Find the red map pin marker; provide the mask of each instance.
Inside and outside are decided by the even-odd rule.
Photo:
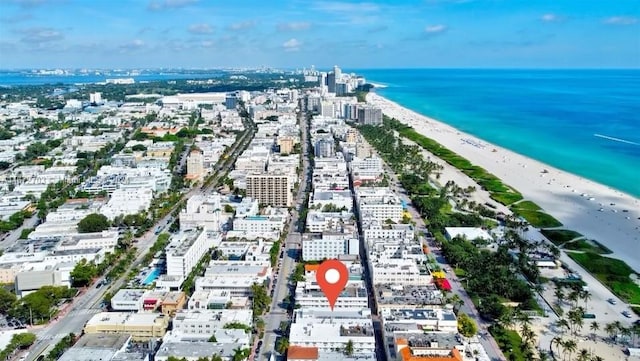
[[[316,271],[316,281],[327,298],[328,299],[331,310],[333,310],[336,301],[340,294],[344,289],[348,281],[349,273],[347,267],[341,262],[335,259],[330,259],[321,263]]]

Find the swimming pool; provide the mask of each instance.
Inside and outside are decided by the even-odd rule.
[[[152,283],[159,277],[160,273],[160,269],[156,268],[153,268],[151,272],[147,275],[142,283],[144,285],[148,285]]]

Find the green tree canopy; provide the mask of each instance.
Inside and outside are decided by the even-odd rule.
[[[15,294],[14,294],[5,288],[4,287],[0,287],[0,309],[2,313],[6,312],[6,310],[10,309],[17,299]]]
[[[458,313],[458,329],[461,334],[466,337],[471,337],[475,335],[478,331],[477,326],[473,319],[470,318],[467,314],[463,313]]]
[[[106,216],[97,213],[93,213],[88,215],[79,222],[77,227],[79,233],[85,233],[100,232],[109,228],[110,223]]]
[[[80,262],[78,262],[70,274],[74,286],[79,287],[83,287],[89,285],[94,277],[98,274],[98,271],[96,265],[88,262],[83,258]]]

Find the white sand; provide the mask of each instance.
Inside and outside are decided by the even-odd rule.
[[[563,228],[579,231],[588,238],[597,240],[614,252],[612,256],[623,260],[637,271],[640,271],[640,200],[632,196],[611,188],[555,168],[498,146],[488,143],[474,136],[461,132],[450,126],[407,109],[374,93],[368,93],[367,101],[382,108],[383,113],[413,127],[418,132],[435,140],[447,148],[502,179],[505,183],[522,193],[525,198],[533,201],[564,224]],[[549,173],[543,174],[544,169]]]

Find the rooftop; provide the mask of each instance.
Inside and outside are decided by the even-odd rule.
[[[317,360],[319,355],[317,347],[290,346],[287,351],[287,359],[292,360]]]

